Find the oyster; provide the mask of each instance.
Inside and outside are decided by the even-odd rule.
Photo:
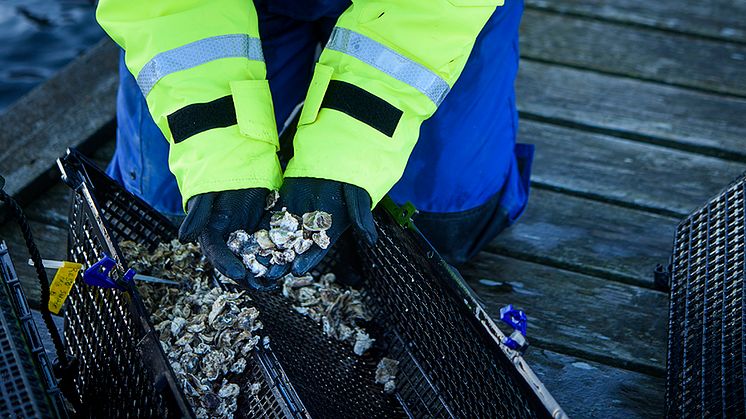
[[[384,392],[389,394],[394,392],[396,388],[396,383],[395,381],[398,370],[399,361],[385,357],[378,363],[375,376],[376,383],[384,385]]]
[[[273,251],[272,256],[269,263],[276,265],[282,265],[293,262],[295,258],[296,254],[293,249],[286,249],[282,251]]]
[[[256,241],[261,249],[271,249],[275,247],[275,243],[271,239],[268,230],[258,230],[253,236]]]
[[[332,224],[332,219],[331,214],[323,211],[314,211],[303,214],[302,219],[303,223],[303,227],[305,230],[315,232],[328,230]]]
[[[282,210],[274,213],[272,215],[269,222],[271,227],[275,227],[284,230],[292,232],[296,231],[298,228],[299,222],[297,218],[287,211],[287,208],[282,208]]]
[[[273,190],[271,191],[270,191],[266,198],[266,204],[264,209],[267,210],[271,210],[276,204],[280,197],[279,193],[277,190]]]
[[[302,254],[311,248],[315,241],[302,237],[298,237],[293,244],[293,249],[298,255]]]
[[[330,244],[330,239],[324,230],[313,233],[312,238],[313,242],[321,248],[323,249],[327,249]]]
[[[266,274],[268,269],[263,265],[256,259],[256,255],[250,253],[242,255],[242,260],[244,264],[255,277],[261,277]]]
[[[228,240],[227,245],[232,252],[237,253],[251,253],[257,251],[256,247],[259,246],[255,237],[243,230],[238,230],[231,233]]]

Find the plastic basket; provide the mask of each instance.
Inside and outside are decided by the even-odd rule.
[[[17,276],[5,243],[0,241],[0,417],[7,418],[67,417],[63,401],[49,361],[19,280]]]
[[[666,414],[667,418],[694,417],[722,417],[741,418],[746,416],[744,361],[746,307],[744,303],[744,256],[744,200],[746,196],[746,177],[742,177],[681,222],[676,231],[672,261],[667,373]]]
[[[259,349],[258,364],[264,359],[273,360],[260,368],[264,380],[271,379],[265,405],[243,406],[240,398],[238,413],[248,416],[377,417],[561,417],[565,415],[520,356],[501,344],[503,336],[460,277],[439,258],[413,226],[403,227],[386,211],[379,209],[374,213],[381,238],[375,247],[356,244],[369,306],[376,314],[368,329],[382,344],[360,357],[353,354],[350,346],[324,337],[315,322],[295,312],[279,293],[249,293],[259,309],[272,346]],[[80,371],[80,398],[87,398],[87,381],[103,367],[111,384],[97,388],[117,388],[114,382],[132,377],[132,370],[147,370],[163,364],[160,373],[172,399],[181,400],[159,346],[154,343],[147,362],[135,362],[129,354],[136,350],[131,342],[140,342],[144,336],[156,339],[134,289],[128,293],[94,289],[77,283],[71,299],[65,336],[77,356],[90,358],[89,367]],[[131,195],[76,153],[71,151],[59,163],[67,183],[75,188],[70,229],[71,257],[86,264],[94,262],[104,250],[118,258],[122,269],[127,266],[115,244],[122,239],[134,240],[152,245],[175,236],[175,228],[144,202]],[[383,355],[400,360],[396,394],[387,396],[374,380],[376,365]],[[164,404],[152,375],[142,372],[138,402],[144,406],[156,406],[152,411],[164,412]],[[123,340],[116,351],[112,351],[106,335]],[[332,255],[324,261],[328,270],[340,261]],[[126,322],[136,311],[139,321]],[[109,317],[105,327],[96,317]],[[124,398],[121,403],[131,403],[126,395],[113,395]],[[142,329],[138,335],[131,331],[133,326]],[[130,368],[126,378],[121,364]],[[119,358],[111,359],[112,353],[120,353]],[[252,379],[262,379],[257,373]]]

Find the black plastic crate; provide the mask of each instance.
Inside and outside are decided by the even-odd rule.
[[[746,350],[745,329],[746,315],[744,277],[745,254],[744,201],[746,194],[746,177],[741,177],[680,223],[676,232],[672,261],[667,373],[666,414],[667,418],[694,417],[722,417],[739,418],[746,417],[744,354]]]
[[[250,416],[375,417],[564,417],[564,413],[518,354],[501,344],[503,336],[461,278],[447,266],[413,226],[401,226],[389,212],[379,208],[374,212],[381,239],[374,248],[356,242],[369,305],[376,315],[369,329],[384,344],[361,357],[354,355],[349,345],[324,337],[316,323],[294,311],[280,292],[250,292],[253,303],[261,312],[266,334],[271,338],[271,348],[261,348],[255,360],[265,380],[271,379],[265,404],[242,409],[240,398],[238,413]],[[78,356],[90,358],[87,369],[80,368],[80,398],[87,398],[88,381],[103,367],[112,383],[97,388],[118,389],[124,365],[141,376],[142,393],[137,402],[156,413],[165,411],[152,374],[140,373],[161,364],[161,379],[172,385],[173,378],[159,346],[154,343],[147,362],[132,362],[132,340],[139,342],[144,335],[156,339],[134,289],[127,293],[94,289],[77,283],[69,304],[66,339]],[[139,198],[133,197],[73,150],[59,162],[65,181],[76,190],[70,221],[70,256],[87,265],[99,259],[102,250],[114,256],[120,264],[120,275],[126,265],[115,243],[127,239],[155,246],[158,242],[175,238],[176,228]],[[374,380],[376,365],[384,354],[400,361],[396,394],[387,396]],[[324,262],[327,270],[339,261],[333,253]],[[116,351],[109,350],[111,338],[123,340]],[[175,387],[169,386],[171,396],[183,400]],[[114,394],[126,404],[132,395]],[[126,322],[136,312],[137,321]],[[96,317],[106,317],[106,326]]]
[[[67,417],[63,400],[53,373],[52,366],[47,357],[42,341],[35,324],[19,279],[12,263],[6,244],[0,241],[0,418],[14,418]]]

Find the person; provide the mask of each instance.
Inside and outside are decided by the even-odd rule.
[[[514,86],[518,65],[518,29],[524,4],[518,0],[453,0],[210,0],[99,0],[96,20],[123,50],[117,114],[117,148],[107,173],[162,212],[171,215],[186,214],[179,231],[181,241],[197,241],[219,272],[257,289],[289,272],[300,275],[314,267],[327,252],[318,248],[300,255],[292,264],[272,266],[265,279],[256,279],[226,247],[228,233],[240,229],[255,231],[268,217],[264,202],[269,191],[280,189],[279,206],[297,214],[320,209],[333,215],[333,226],[328,232],[333,245],[350,226],[372,244],[377,236],[370,210],[387,194],[398,204],[409,201],[419,210],[415,223],[450,264],[463,263],[521,215],[527,204],[533,145],[516,144],[517,119]],[[278,132],[299,103],[303,103],[293,141],[293,157],[283,169],[278,158]]]

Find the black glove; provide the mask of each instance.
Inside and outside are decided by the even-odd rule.
[[[278,210],[285,206],[289,212],[300,216],[307,212],[319,210],[324,211],[332,215],[332,226],[326,232],[330,239],[330,246],[325,250],[315,245],[305,252],[297,256],[292,264],[278,265],[273,265],[265,276],[272,281],[278,279],[291,271],[295,275],[303,275],[318,264],[342,234],[351,226],[370,244],[374,245],[378,238],[371,210],[371,199],[368,193],[362,188],[349,184],[330,180],[311,178],[286,178],[280,190],[280,198],[273,209]],[[268,226],[271,214],[268,212],[262,222],[262,226]]]
[[[179,230],[179,239],[183,242],[191,242],[198,241],[204,254],[216,269],[226,276],[235,280],[245,286],[256,289],[265,289],[270,288],[275,284],[264,282],[253,276],[245,267],[241,260],[236,257],[227,246],[226,242],[230,233],[237,230],[242,229],[250,233],[255,230],[265,212],[266,198],[269,190],[261,188],[204,193],[193,197],[188,201],[187,210],[187,215]]]

